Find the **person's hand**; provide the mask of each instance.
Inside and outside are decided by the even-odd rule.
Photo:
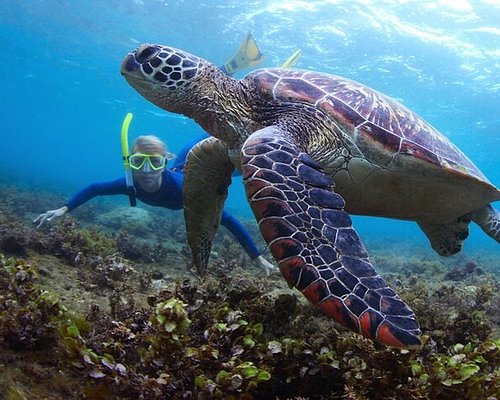
[[[50,222],[53,219],[57,217],[63,216],[68,210],[67,205],[62,207],[54,210],[50,210],[46,212],[39,215],[33,222],[38,224],[36,228],[40,228],[45,222],[46,221]]]
[[[272,271],[276,268],[273,264],[268,261],[262,256],[261,255],[256,258],[253,261],[256,266],[264,270],[267,276],[268,275],[269,276]]]

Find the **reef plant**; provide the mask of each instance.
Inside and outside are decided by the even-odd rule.
[[[139,258],[131,260],[120,250],[117,239],[121,234],[93,226],[81,226],[80,220],[70,217],[46,229],[38,230],[5,212],[6,207],[0,200],[0,246],[9,256],[0,256],[0,397],[10,399],[227,399],[420,399],[468,400],[500,398],[500,319],[500,284],[492,272],[500,262],[495,256],[440,262],[416,254],[403,263],[395,257],[376,256],[388,279],[419,317],[423,333],[423,347],[412,351],[388,348],[351,333],[330,321],[316,309],[296,295],[276,275],[266,276],[250,266],[238,247],[230,244],[224,234],[214,248],[217,253],[203,281],[189,274],[180,254],[171,254],[183,247],[173,226],[164,263]],[[9,207],[15,207],[15,191],[9,194]],[[11,245],[20,237],[18,249]],[[138,255],[147,248],[137,247]],[[129,241],[136,240],[130,234],[126,234]]]

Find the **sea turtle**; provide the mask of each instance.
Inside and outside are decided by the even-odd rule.
[[[124,58],[121,68],[122,75],[140,94],[162,109],[188,116],[198,122],[212,137],[198,144],[189,154],[183,192],[187,233],[196,266],[202,272],[206,266],[234,167],[241,169],[247,197],[262,233],[285,279],[334,320],[356,332],[391,346],[414,347],[420,344],[420,329],[413,312],[374,270],[364,246],[353,228],[349,214],[371,215],[416,221],[430,240],[433,248],[441,255],[450,255],[459,251],[468,233],[468,223],[474,221],[495,240],[500,241],[500,214],[489,203],[500,199],[500,193],[471,162],[445,137],[414,113],[396,101],[355,81],[325,73],[277,68],[259,69],[239,81],[227,76],[210,62],[181,50],[156,44],[143,44]]]

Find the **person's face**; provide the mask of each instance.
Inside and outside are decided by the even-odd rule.
[[[165,169],[166,160],[164,156],[150,149],[142,149],[138,148],[130,157],[129,161],[133,172],[134,181],[136,181],[145,191],[152,192],[157,191],[161,185],[162,174]]]

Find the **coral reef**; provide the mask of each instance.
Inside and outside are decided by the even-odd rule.
[[[412,351],[387,348],[348,331],[334,323],[287,286],[277,273],[268,277],[248,264],[240,249],[223,232],[218,235],[209,273],[203,280],[189,274],[190,261],[185,253],[185,240],[179,232],[180,215],[161,215],[149,222],[170,224],[168,228],[154,227],[168,243],[158,249],[159,242],[151,241],[134,245],[135,256],[125,251],[139,239],[133,232],[149,235],[150,225],[131,232],[117,226],[118,232],[70,216],[40,231],[25,223],[27,208],[15,209],[16,190],[9,189],[8,203],[0,203],[0,263],[0,397],[10,399],[343,399],[496,399],[500,397],[500,283],[479,260],[459,259],[447,264],[416,255],[406,260],[378,252],[374,257],[387,278],[417,314],[423,331],[423,347]],[[498,265],[499,260],[489,256],[488,262]],[[27,193],[19,193],[20,198],[29,199]]]
[[[481,275],[485,272],[477,265],[476,261],[470,260],[461,265],[455,266],[444,275],[444,280],[463,281],[467,280],[470,277],[474,275]]]
[[[20,259],[6,258],[0,253],[0,337],[4,345],[11,349],[18,350],[41,348],[45,346],[53,346],[55,339],[55,329],[53,318],[64,312],[57,295],[37,288],[33,282],[37,273],[37,268]]]

